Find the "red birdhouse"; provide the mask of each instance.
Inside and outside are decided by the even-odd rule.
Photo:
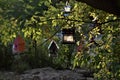
[[[19,35],[15,38],[12,49],[13,53],[13,54],[20,53],[21,53],[25,51],[25,42],[23,38]]]

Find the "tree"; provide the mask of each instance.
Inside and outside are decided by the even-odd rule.
[[[60,51],[58,51],[59,55],[58,58],[55,58],[55,65],[54,67],[58,66],[57,67],[61,66],[66,69],[68,59],[67,58],[68,54],[73,53],[71,62],[73,62],[75,67],[77,66],[91,68],[94,72],[94,77],[97,79],[119,79],[119,72],[120,68],[119,62],[120,64],[119,49],[119,40],[120,34],[119,36],[120,30],[119,17],[115,16],[115,15],[104,12],[104,11],[98,10],[83,3],[71,0],[69,0],[69,3],[72,8],[71,7],[71,12],[66,15],[65,14],[64,10],[64,6],[66,6],[66,2],[64,1],[52,0],[46,0],[42,1],[38,0],[17,0],[19,1],[13,0],[10,2],[5,1],[1,0],[1,3],[8,3],[5,5],[1,6],[0,11],[0,15],[1,19],[0,22],[2,30],[0,30],[1,44],[5,44],[7,48],[9,46],[9,42],[10,44],[16,36],[19,31],[26,41],[29,49],[27,53],[27,57],[23,55],[24,61],[25,61],[30,64],[34,65],[36,65],[31,67],[34,68],[39,66],[48,65],[44,63],[50,62],[48,56],[46,56],[50,53],[46,50],[48,46],[50,41],[53,39],[57,42],[60,47]],[[76,40],[76,44],[72,46],[74,48],[70,48],[71,45],[64,45],[60,43],[61,39],[56,36],[56,33],[61,32],[62,29],[67,28],[72,28],[72,27],[76,28],[76,37],[75,35]],[[76,49],[77,46],[82,46],[78,53]],[[113,10],[114,10],[114,8],[110,8],[111,6],[109,8]],[[55,1],[59,2],[60,3],[55,3]],[[105,11],[106,10],[107,7],[105,7]]]
[[[106,0],[77,0],[75,1],[83,2],[95,8],[106,11],[106,12],[114,14],[118,16],[120,16],[120,4],[119,0],[110,0],[112,1]]]

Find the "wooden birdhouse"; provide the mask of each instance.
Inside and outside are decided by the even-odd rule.
[[[25,50],[25,42],[23,38],[19,35],[15,38],[15,39],[13,43],[12,50],[13,54],[23,53]]]
[[[53,40],[52,40],[49,45],[48,48],[48,49],[50,52],[49,56],[52,57],[50,56],[54,57],[57,56],[57,52],[59,48],[59,47],[55,41]]]
[[[68,2],[67,0],[66,5],[65,7],[64,5],[64,16],[68,16],[71,11],[71,7]]]
[[[66,5],[64,8],[64,12],[69,13],[71,12],[71,6],[70,5]]]

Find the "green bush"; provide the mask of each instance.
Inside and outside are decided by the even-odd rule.
[[[26,70],[30,69],[30,67],[27,63],[23,62],[17,62],[17,64],[14,63],[11,67],[12,67],[12,71],[14,71],[18,73],[22,73]]]
[[[0,45],[0,70],[10,70],[11,68],[11,67],[13,60],[13,56],[11,52],[11,46],[7,46],[7,47],[3,45]]]

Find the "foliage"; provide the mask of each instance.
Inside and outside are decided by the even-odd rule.
[[[14,64],[9,66],[11,66],[13,70],[23,71],[30,68],[43,67],[49,66],[53,67],[57,69],[63,68],[67,68],[71,66],[72,63],[74,67],[86,67],[92,70],[93,70],[95,79],[100,80],[120,79],[120,64],[119,66],[120,60],[119,54],[120,50],[120,40],[119,42],[120,36],[120,28],[119,17],[115,16],[115,15],[104,12],[100,10],[97,10],[87,5],[73,0],[69,0],[70,5],[72,6],[72,10],[70,14],[69,12],[67,17],[64,14],[64,8],[62,8],[66,5],[64,1],[52,0],[46,0],[42,1],[38,0],[12,0],[9,2],[6,0],[0,0],[0,27],[1,25],[0,34],[0,39],[1,43],[0,47],[1,55],[0,61],[1,61],[0,67],[2,70],[3,66],[5,66],[10,64]],[[13,42],[18,33],[20,33],[25,40],[27,49],[24,53],[20,55],[20,60],[19,60],[22,65],[17,65],[12,62],[16,59],[14,59],[11,49],[11,45]],[[76,44],[72,45],[67,45],[61,44],[61,38],[55,35],[58,33],[60,33],[63,28],[71,28],[73,27],[77,28],[76,29],[76,35],[75,33]],[[58,52],[58,56],[54,58],[53,59],[48,56],[49,52],[47,49],[50,42],[50,41],[54,39],[57,42],[60,48]],[[82,46],[80,51],[78,53],[77,49],[77,46]],[[96,19],[98,23],[96,23],[94,19]],[[80,41],[81,45],[78,45]]]
[[[6,47],[2,45],[0,45],[0,64],[1,62],[0,66],[0,70],[7,70],[12,69],[10,67],[13,61],[13,57],[11,53],[9,52],[11,52],[11,48],[10,47],[12,46],[8,46],[9,48]]]

